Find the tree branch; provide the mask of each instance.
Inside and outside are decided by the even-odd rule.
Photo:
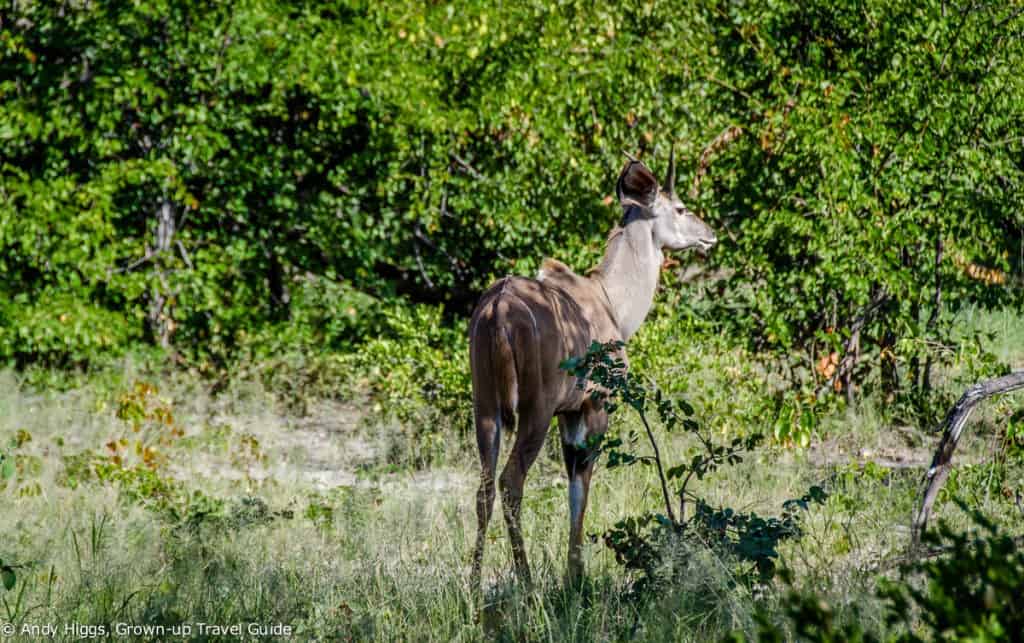
[[[815,392],[815,396],[820,396],[824,391],[834,387],[836,381],[842,379],[853,370],[856,365],[858,350],[853,350],[859,343],[860,332],[871,318],[875,311],[889,300],[889,295],[883,289],[874,295],[870,303],[852,323],[849,328],[850,334],[843,346],[843,356],[832,377],[818,387]],[[852,385],[847,381],[847,386]]]
[[[483,175],[465,160],[455,153],[451,153],[452,158],[456,163],[477,180],[484,180],[487,178]]]
[[[733,125],[724,130],[703,150],[698,163],[698,167],[691,186],[689,194],[691,199],[696,199],[699,194],[700,185],[709,168],[712,156],[741,135],[743,131],[740,127]]]
[[[925,477],[921,503],[912,523],[912,549],[918,548],[935,500],[951,469],[951,460],[969,416],[978,403],[991,396],[1000,395],[1024,388],[1024,369],[1013,373],[977,384],[968,389],[948,414],[943,424],[945,431],[934,455],[932,463]]]
[[[678,528],[678,524],[675,518],[668,490],[667,483],[661,460],[658,446],[646,417],[642,411],[639,414],[646,431],[654,453],[654,459],[660,482],[666,509],[667,517]]]

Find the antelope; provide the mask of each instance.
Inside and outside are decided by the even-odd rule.
[[[666,180],[661,186],[647,165],[631,157],[617,180],[616,193],[623,212],[621,222],[610,232],[602,262],[585,275],[578,275],[562,262],[546,258],[536,279],[508,276],[492,284],[482,295],[471,318],[469,338],[475,427],[481,467],[481,480],[476,499],[478,526],[472,565],[473,584],[478,590],[486,535],[495,500],[495,476],[503,428],[516,430],[510,455],[499,480],[516,576],[529,587],[531,579],[520,523],[521,504],[526,476],[542,447],[552,420],[557,415],[567,475],[570,529],[567,580],[575,582],[583,575],[582,537],[594,456],[587,447],[589,437],[605,433],[609,419],[603,404],[578,387],[574,378],[557,367],[564,358],[583,355],[592,342],[626,341],[637,331],[653,304],[665,250],[698,249],[705,253],[718,241],[712,228],[686,208],[675,192],[675,157],[672,151]]]

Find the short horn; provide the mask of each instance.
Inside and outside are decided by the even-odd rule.
[[[676,169],[675,165],[674,142],[670,148],[670,156],[668,170],[664,185],[664,191],[669,194],[675,194],[675,179]]]

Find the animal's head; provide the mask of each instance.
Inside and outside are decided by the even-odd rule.
[[[617,195],[624,210],[624,224],[640,219],[650,221],[654,240],[661,248],[672,250],[683,250],[694,247],[705,253],[717,243],[717,236],[707,224],[689,210],[675,192],[675,159],[673,150],[670,155],[668,174],[664,183],[660,186],[653,173],[644,163],[632,158],[621,173],[616,186]]]

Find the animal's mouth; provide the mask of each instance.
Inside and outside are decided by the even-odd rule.
[[[705,255],[709,252],[712,247],[716,245],[718,239],[714,238],[709,238],[707,239],[698,239],[695,244],[695,248],[700,254]]]

